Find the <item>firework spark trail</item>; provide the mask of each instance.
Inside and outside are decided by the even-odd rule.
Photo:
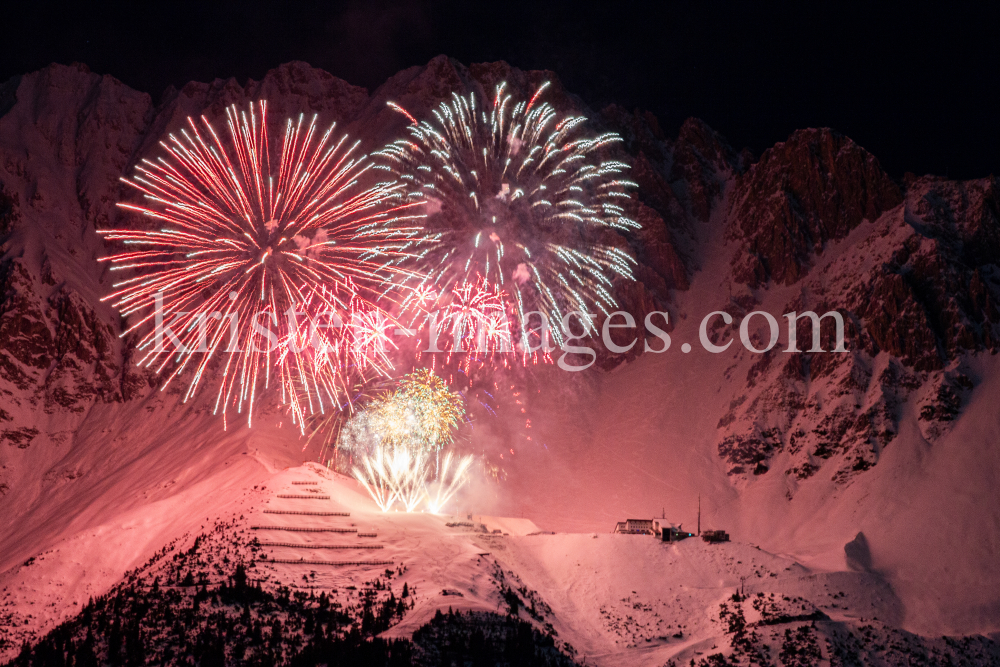
[[[426,484],[428,473],[428,460],[425,452],[408,450],[405,446],[388,449],[378,445],[373,453],[361,456],[362,466],[353,468],[353,475],[369,493],[383,512],[389,511],[395,502],[399,501],[406,512],[413,512],[427,496]]]
[[[528,325],[529,314],[539,312],[557,323],[569,312],[613,309],[612,277],[632,278],[633,257],[618,247],[599,241],[603,231],[633,231],[641,226],[626,215],[625,207],[635,183],[622,177],[628,166],[619,161],[600,157],[607,147],[622,140],[614,132],[587,138],[581,134],[586,118],[560,115],[549,103],[539,101],[547,82],[527,102],[517,101],[499,85],[491,105],[484,105],[474,93],[465,98],[456,94],[432,112],[433,118],[419,122],[395,102],[389,105],[410,118],[410,139],[396,141],[374,155],[410,189],[410,196],[427,201],[428,229],[439,243],[424,255],[427,276],[424,283],[446,294],[476,281],[477,274],[506,292],[521,348],[548,343]],[[561,345],[563,334],[556,325],[547,333]]]
[[[453,455],[449,451],[444,459],[437,482],[432,485],[433,491],[428,493],[428,507],[429,511],[436,514],[440,512],[444,506],[455,494],[468,479],[469,471],[474,458],[468,455],[460,457],[456,464],[452,467]]]
[[[386,453],[379,447],[372,455],[366,455],[362,457],[362,468],[355,467],[353,471],[355,477],[369,493],[380,509],[384,512],[389,510],[396,498],[390,464],[386,459]]]
[[[428,335],[428,352],[440,351],[438,346],[442,345],[447,353],[443,364],[450,364],[455,357],[459,368],[468,375],[474,365],[482,367],[497,359],[506,366],[506,355],[512,352],[511,322],[508,316],[504,295],[498,286],[490,286],[485,278],[479,277],[475,282],[468,282],[454,288],[450,295],[444,295],[434,300],[436,308],[424,317],[420,330],[426,330]]]
[[[336,336],[320,335],[314,321],[305,319],[292,329],[278,350],[277,365],[281,373],[282,399],[289,407],[296,423],[304,424],[310,415],[326,415],[333,406],[333,415],[350,408],[355,398],[349,388],[372,377],[389,378],[395,369],[388,356],[396,346],[391,333],[398,323],[382,310],[358,299],[353,299],[349,309],[350,315],[348,321],[336,316],[323,326],[343,330]],[[324,403],[323,396],[339,398],[341,403],[331,406]],[[313,312],[307,305],[306,312]]]
[[[360,310],[365,313],[377,308],[368,299],[394,280],[410,275],[399,264],[414,257],[422,237],[422,203],[406,200],[404,184],[385,180],[364,189],[362,179],[377,180],[371,164],[345,136],[334,140],[334,125],[322,133],[316,119],[287,120],[280,142],[272,147],[264,100],[244,111],[227,108],[228,139],[222,138],[204,116],[161,143],[167,156],[141,162],[133,179],[122,179],[144,195],[145,205],[118,204],[158,222],[161,227],[147,231],[126,229],[100,230],[108,240],[122,243],[126,250],[105,258],[113,271],[131,270],[134,275],[114,283],[115,292],[105,298],[125,316],[136,316],[122,336],[160,324],[139,339],[140,363],[159,372],[174,363],[163,389],[190,365],[194,368],[184,399],[192,398],[216,356],[222,356],[215,410],[224,414],[231,406],[251,420],[257,394],[278,380],[301,425],[303,414],[341,404],[346,380],[343,364],[350,357],[356,366],[384,367],[386,359],[359,352],[349,327],[308,332],[325,350],[317,354],[302,352],[300,326],[289,313],[305,309],[310,316],[329,312],[348,322]]]
[[[413,512],[417,506],[426,496],[425,485],[428,473],[428,460],[425,452],[419,451],[413,452],[405,448],[397,448],[393,450],[389,465],[389,479],[397,500],[402,504],[406,512]]]

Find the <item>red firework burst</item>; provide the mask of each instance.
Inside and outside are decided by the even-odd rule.
[[[144,354],[139,363],[162,371],[173,363],[165,385],[193,366],[184,400],[192,397],[216,358],[221,376],[214,408],[224,414],[231,407],[251,418],[256,394],[278,380],[295,413],[340,403],[350,359],[355,370],[386,363],[372,345],[356,346],[352,322],[356,313],[378,310],[376,294],[407,273],[399,266],[422,237],[419,208],[405,200],[397,182],[377,182],[371,164],[345,136],[334,138],[334,125],[324,132],[317,127],[317,118],[288,119],[280,133],[270,131],[264,100],[244,110],[227,108],[228,137],[223,138],[204,117],[160,143],[167,155],[140,163],[133,179],[122,179],[144,195],[144,204],[118,204],[158,222],[158,228],[102,230],[108,240],[121,242],[126,248],[107,258],[113,272],[129,270],[134,274],[115,283],[109,299],[124,316],[136,316],[122,336],[147,328],[137,345]]]

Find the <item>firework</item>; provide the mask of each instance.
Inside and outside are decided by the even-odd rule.
[[[140,363],[160,371],[173,364],[164,388],[190,366],[194,368],[184,400],[193,396],[213,361],[219,359],[219,385],[214,408],[225,416],[228,407],[251,416],[258,393],[277,381],[300,424],[305,413],[343,404],[349,366],[356,370],[373,366],[383,372],[388,362],[367,334],[371,327],[352,325],[380,310],[372,301],[387,283],[406,273],[400,266],[421,238],[419,203],[406,202],[400,182],[376,182],[371,162],[344,136],[336,139],[333,126],[322,132],[316,119],[287,120],[282,133],[270,132],[265,101],[244,110],[227,108],[228,137],[221,136],[204,117],[160,143],[166,156],[141,162],[133,179],[122,179],[144,195],[144,205],[118,204],[152,219],[158,228],[147,230],[102,230],[107,239],[124,244],[126,250],[105,258],[113,271],[131,270],[134,275],[117,281],[108,299],[125,316],[136,316],[124,336],[155,324],[154,330],[139,339]],[[318,328],[317,317],[335,320]]]
[[[388,511],[397,500],[402,504],[406,512],[412,512],[426,496],[425,484],[427,477],[427,458],[424,452],[410,450],[404,447],[399,447],[389,450],[377,445],[373,454],[362,456],[362,466],[354,468],[353,473],[383,512]]]
[[[447,384],[431,370],[419,369],[401,378],[397,397],[406,403],[416,422],[416,435],[428,449],[438,452],[453,441],[454,433],[465,412],[461,396],[449,390]]]
[[[380,446],[389,449],[404,449],[436,455],[453,442],[455,432],[465,412],[462,396],[449,390],[446,383],[431,370],[419,369],[396,381],[394,389],[384,391],[369,399],[364,408],[342,422],[336,446],[356,453],[371,454]]]
[[[354,475],[370,495],[380,509],[384,512],[389,510],[395,499],[389,466],[384,451],[379,450],[363,457],[361,467],[355,467],[353,471]]]
[[[308,318],[296,324],[278,346],[276,361],[282,393],[282,402],[288,405],[294,421],[304,427],[307,417],[314,415],[335,415],[349,407],[353,399],[348,388],[371,377],[388,377],[393,369],[388,356],[395,344],[391,337],[392,330],[396,325],[395,321],[379,308],[356,298],[351,301],[347,322],[334,315],[334,334],[320,333],[314,321]],[[314,312],[307,305],[305,313]],[[339,399],[340,404],[330,402]]]
[[[453,467],[453,456],[450,451],[446,455],[436,482],[430,486],[434,491],[427,491],[428,499],[428,510],[433,513],[439,513],[443,507],[467,480],[469,470],[473,460],[473,456],[464,456],[459,458]]]
[[[419,370],[400,379],[395,389],[375,396],[365,406],[350,417],[343,420],[337,438],[337,448],[349,451],[361,464],[352,466],[352,472],[384,512],[397,501],[410,513],[427,498],[431,510],[437,513],[467,480],[471,457],[461,457],[455,464],[453,453],[447,452],[441,465],[440,452],[453,442],[455,432],[464,414],[462,397],[448,390],[443,380],[429,370]]]
[[[536,312],[558,324],[568,312],[613,311],[612,279],[617,276],[632,280],[633,259],[622,249],[601,241],[609,231],[631,231],[640,225],[627,217],[625,207],[636,184],[622,177],[628,166],[617,160],[601,158],[607,147],[621,140],[615,133],[584,137],[585,117],[559,114],[549,103],[539,101],[547,82],[527,101],[515,101],[501,83],[491,104],[483,104],[474,92],[467,97],[456,95],[433,111],[433,119],[418,122],[397,104],[389,104],[410,118],[410,138],[394,142],[375,155],[409,187],[410,196],[426,202],[427,227],[438,243],[423,256],[426,277],[423,286],[449,295],[485,279],[485,287],[501,289],[511,310],[514,336],[524,352],[550,342],[530,325],[529,316]],[[562,332],[554,325],[546,334],[561,344]]]
[[[468,282],[454,288],[450,295],[439,297],[434,302],[437,307],[427,315],[421,325],[421,330],[427,330],[430,352],[443,351],[448,353],[444,361],[444,366],[456,360],[458,368],[468,375],[474,365],[481,367],[497,359],[506,364],[507,354],[513,351],[510,320],[504,295],[498,286],[490,286],[485,278],[480,277],[474,282]],[[437,359],[432,357],[432,364],[437,365]]]

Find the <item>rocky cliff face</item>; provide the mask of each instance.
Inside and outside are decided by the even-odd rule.
[[[900,189],[882,170],[874,157],[849,139],[826,128],[795,131],[788,140],[765,151],[760,160],[734,182],[728,211],[729,237],[738,242],[732,261],[734,280],[758,288],[769,281],[786,285],[798,281],[807,273],[812,253],[822,250],[827,242],[843,238],[863,220],[874,220],[901,201]]]
[[[896,184],[881,168],[876,158],[851,140],[828,129],[799,130],[754,161],[746,152],[738,154],[701,121],[687,120],[676,140],[666,140],[653,118],[612,108],[603,114],[625,136],[641,191],[644,228],[636,237],[637,255],[652,272],[639,277],[654,290],[685,290],[698,266],[693,258],[714,251],[695,242],[697,225],[718,225],[730,260],[720,285],[730,285],[704,312],[717,308],[734,316],[731,332],[755,309],[775,314],[837,311],[844,318],[848,353],[783,353],[787,340],[761,356],[730,348],[736,358],[727,378],[732,394],[729,410],[718,419],[718,451],[735,482],[771,472],[805,480],[821,471],[844,483],[877,463],[880,452],[897,436],[903,405],[913,396],[918,404],[921,433],[931,442],[948,429],[973,389],[973,381],[962,371],[964,354],[996,351],[998,270],[996,182],[994,178],[965,182],[910,177]],[[811,349],[811,327],[806,319],[796,327],[800,350]],[[826,317],[821,349],[833,350],[833,321]]]
[[[729,225],[741,245],[733,261],[733,282],[757,285],[740,308],[728,308],[737,319],[763,302],[784,298],[781,313],[837,310],[847,323],[847,354],[785,354],[776,348],[753,363],[728,413],[720,419],[719,454],[731,464],[731,474],[767,474],[773,457],[782,452],[782,472],[804,480],[824,468],[839,482],[870,468],[897,434],[902,405],[914,395],[920,403],[919,421],[924,437],[933,442],[955,418],[974,383],[962,370],[965,354],[996,351],[997,252],[991,248],[997,225],[994,178],[959,183],[933,178],[909,179],[904,194],[876,168],[874,160],[848,141],[840,139],[846,164],[828,166],[795,159],[802,151],[793,151],[785,164],[769,163],[773,173],[767,177],[754,174],[764,160],[735,182]],[[746,193],[747,182],[820,182],[840,173],[836,188],[819,188],[790,207],[786,191],[761,190],[756,197]],[[800,349],[808,349],[811,329],[805,320],[797,326]],[[759,288],[768,275],[773,285],[784,282],[796,289]],[[831,321],[823,337],[823,349],[833,349]],[[811,135],[828,148],[833,135],[818,132]],[[805,163],[821,174],[794,175]],[[760,220],[763,227],[748,226],[747,218]],[[840,192],[855,192],[855,197],[841,198]]]
[[[95,226],[107,224],[119,195],[117,176],[132,162],[150,106],[149,97],[131,90],[111,78],[94,75],[82,67],[52,67],[4,85],[4,114],[0,119],[0,163],[2,167],[2,199],[3,259],[0,268],[0,391],[4,397],[0,440],[21,449],[31,446],[38,436],[63,440],[69,423],[96,401],[127,401],[149,385],[129,363],[129,349],[118,340],[119,319],[98,301],[105,290],[100,284],[101,269],[95,260],[104,251],[94,233]]]
[[[280,66],[259,81],[216,80],[167,91],[159,104],[108,76],[95,75],[81,66],[54,66],[8,82],[0,90],[0,232],[4,241],[0,291],[0,439],[10,448],[25,448],[73,427],[62,422],[97,402],[135,400],[153,389],[157,378],[134,367],[130,340],[120,338],[123,323],[100,299],[110,291],[109,276],[97,259],[107,252],[94,231],[112,225],[141,223],[121,215],[114,203],[128,196],[118,180],[167,133],[179,129],[188,115],[220,116],[226,105],[267,98],[273,118],[312,112],[362,138],[367,151],[396,136],[405,121],[385,107],[390,98],[421,115],[454,92],[489,91],[502,80],[523,94],[552,79],[547,96],[554,105],[587,113],[597,126],[620,132],[639,192],[628,213],[644,225],[640,232],[603,239],[630,251],[638,260],[637,282],[617,284],[619,300],[639,321],[654,309],[670,312],[713,252],[730,257],[712,301],[703,310],[725,310],[734,316],[733,332],[751,310],[840,312],[846,324],[848,353],[783,353],[783,343],[766,354],[753,355],[736,345],[724,389],[732,395],[727,413],[704,417],[718,421],[717,451],[737,485],[763,474],[789,475],[803,482],[820,471],[844,482],[872,467],[897,435],[902,405],[916,399],[922,431],[930,441],[948,428],[975,387],[962,365],[966,355],[997,350],[1000,240],[996,179],[959,182],[930,177],[893,181],[865,149],[829,129],[799,130],[755,160],[747,151],[738,152],[701,120],[687,120],[676,138],[667,137],[652,115],[612,106],[595,115],[560,85],[552,72],[522,72],[500,62],[465,67],[441,56],[425,65],[400,72],[372,94],[300,62]],[[642,353],[641,343],[623,356],[600,350],[600,366],[609,369]],[[806,321],[799,323],[800,349],[812,346]],[[824,323],[823,348],[832,348],[832,321]],[[60,415],[58,428],[42,418],[38,414]]]

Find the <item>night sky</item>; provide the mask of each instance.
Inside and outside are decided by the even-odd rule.
[[[973,178],[1000,171],[1000,58],[997,8],[924,4],[894,9],[810,2],[765,8],[757,3],[670,2],[534,3],[500,2],[320,2],[300,5],[235,2],[185,4],[170,2],[60,6],[42,2],[6,3],[0,31],[0,81],[57,62],[83,62],[96,72],[110,74],[158,99],[166,86],[228,77],[260,79],[272,66],[300,59],[371,90],[395,72],[444,53],[464,63],[503,60],[523,69],[553,69],[568,87],[596,109],[612,101],[653,111],[671,135],[688,115],[701,117],[739,149],[746,145],[756,154],[800,127],[831,126],[872,151],[894,178],[907,171]]]

